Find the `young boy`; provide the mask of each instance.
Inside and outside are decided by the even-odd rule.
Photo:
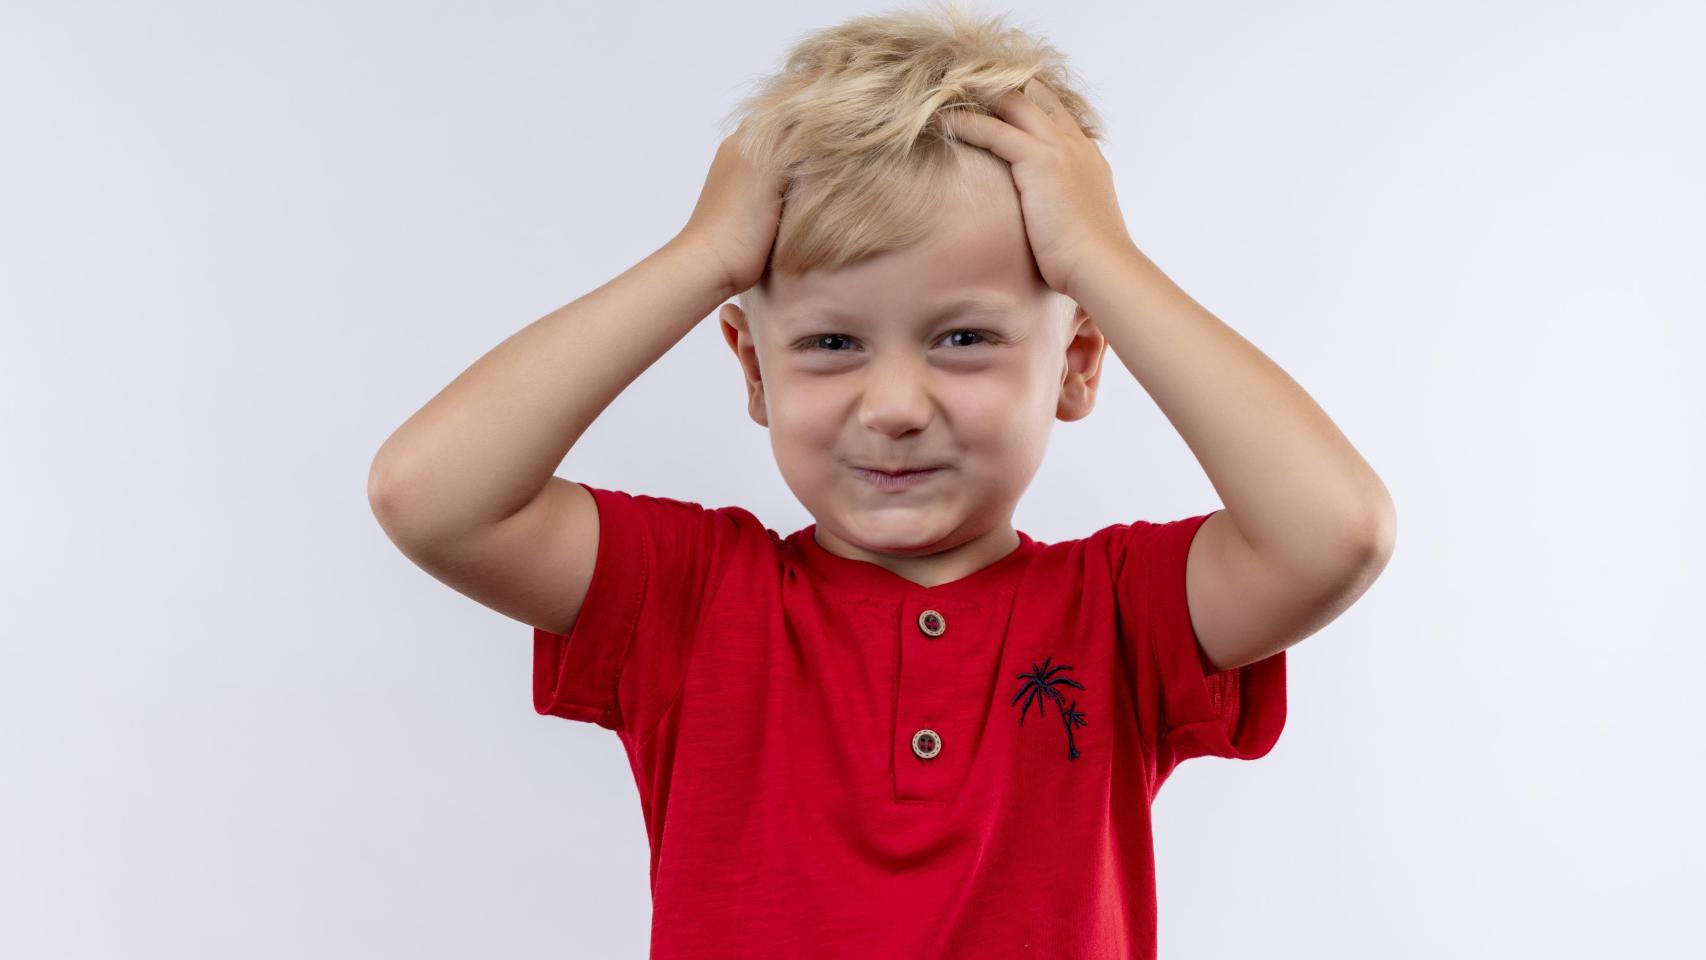
[[[676,238],[612,281],[519,332],[469,369],[398,430],[375,458],[370,495],[384,529],[411,558],[454,588],[534,627],[534,708],[616,731],[632,764],[651,844],[652,957],[1154,957],[1157,937],[1150,804],[1176,764],[1196,756],[1258,759],[1272,748],[1285,722],[1285,649],[1327,624],[1367,589],[1393,549],[1394,512],[1381,481],[1305,392],[1257,350],[1188,297],[1136,248],[1121,217],[1092,112],[1053,50],[1021,32],[955,10],[859,18],[804,38],[718,151],[693,214]],[[769,430],[781,474],[817,522],[783,538],[746,510],[592,487],[552,477],[568,449],[615,396],[720,303],[721,328],[746,378],[751,418]],[[1046,544],[1012,528],[1011,514],[1039,464],[1052,423],[1089,415],[1109,344],[1189,444],[1227,507],[1170,523],[1114,523],[1083,539]]]

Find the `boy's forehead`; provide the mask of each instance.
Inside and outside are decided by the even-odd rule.
[[[803,275],[772,275],[763,299],[773,320],[783,323],[814,318],[859,319],[867,315],[894,314],[937,316],[953,311],[996,311],[1021,309],[1048,292],[1031,255],[1016,194],[1009,198],[993,190],[973,203],[947,205],[924,238],[906,248],[884,252],[838,269],[815,269]]]
[[[1014,297],[1001,291],[982,288],[945,289],[934,295],[911,301],[906,306],[906,311],[932,319],[954,315],[1011,313],[1023,307]],[[874,299],[856,295],[841,299],[819,295],[797,301],[774,317],[780,322],[849,321],[855,322],[870,318],[877,308],[871,306]]]

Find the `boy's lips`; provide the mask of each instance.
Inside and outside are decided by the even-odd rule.
[[[855,465],[856,469],[865,470],[895,476],[909,473],[940,469],[943,465],[933,465],[912,467],[890,468],[871,466],[863,466]]]
[[[926,482],[944,469],[940,467],[922,468],[894,473],[876,469],[854,467],[854,471],[859,477],[880,490],[890,492],[905,490]]]

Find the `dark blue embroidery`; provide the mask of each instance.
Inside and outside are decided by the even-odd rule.
[[[1032,702],[1036,702],[1039,715],[1044,715],[1044,700],[1052,700],[1056,703],[1065,725],[1069,751],[1068,760],[1076,760],[1081,755],[1075,745],[1072,732],[1073,727],[1088,725],[1085,716],[1076,710],[1076,699],[1069,705],[1065,705],[1065,696],[1055,688],[1056,684],[1067,685],[1081,690],[1085,689],[1084,685],[1071,678],[1053,676],[1056,672],[1073,669],[1070,665],[1059,665],[1049,669],[1050,655],[1040,667],[1034,663],[1031,671],[1015,675],[1024,682],[1009,706],[1017,704],[1022,696],[1026,699],[1018,722],[1022,726]]]

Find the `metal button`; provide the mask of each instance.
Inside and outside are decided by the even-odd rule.
[[[939,637],[945,632],[946,626],[945,617],[939,612],[933,609],[927,609],[919,614],[918,623],[922,632],[931,637]]]
[[[913,751],[921,758],[928,759],[937,755],[941,749],[941,741],[939,735],[934,731],[927,728],[919,730],[913,734],[911,743]]]

